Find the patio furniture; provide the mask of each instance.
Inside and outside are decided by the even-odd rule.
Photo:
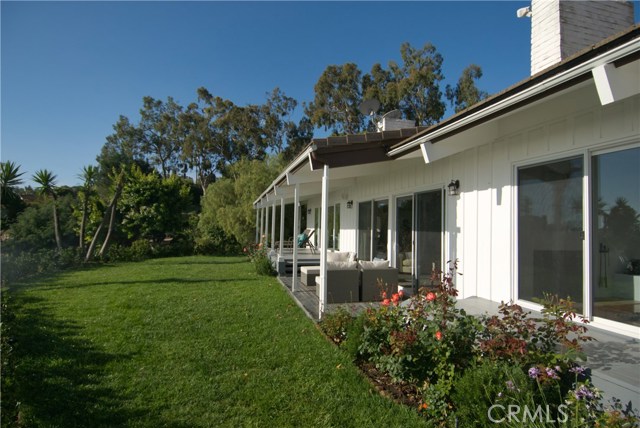
[[[398,263],[399,273],[412,274],[412,252],[404,252],[398,254]]]
[[[315,233],[315,229],[305,229],[305,230],[302,234],[298,235],[297,240],[298,247],[301,248],[309,247],[313,253],[315,252],[316,248],[313,244],[310,239],[313,235]]]
[[[369,301],[377,301],[381,300],[381,295],[382,291],[386,291],[389,297],[398,291],[398,268],[389,268],[388,261],[375,261],[371,262],[363,261],[358,262],[361,274],[361,285],[362,289],[361,300],[366,302]]]
[[[343,303],[356,302],[360,301],[359,279],[360,273],[357,267],[357,262],[354,261],[336,262],[327,261],[327,303]],[[316,278],[316,295],[320,297],[320,285],[322,278],[319,274]]]
[[[320,266],[304,266],[300,268],[301,276],[301,283],[307,286],[316,286],[316,278],[320,273]]]

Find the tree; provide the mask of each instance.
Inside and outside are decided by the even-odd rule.
[[[84,248],[85,232],[87,223],[89,204],[90,199],[94,196],[96,183],[98,178],[98,167],[91,165],[83,167],[81,174],[77,176],[83,180],[82,189],[77,193],[81,203],[81,218],[79,230],[79,247],[82,252]]]
[[[159,242],[168,235],[176,235],[185,229],[188,225],[188,217],[186,213],[192,209],[191,202],[190,186],[183,180],[175,175],[163,179],[157,172],[145,174],[138,170],[134,170],[123,188],[120,205],[120,210],[122,214],[122,229],[131,240],[144,239],[149,239]]]
[[[275,157],[270,157],[263,161],[243,159],[230,167],[228,175],[212,184],[202,200],[202,210],[198,227],[203,234],[220,227],[227,235],[235,237],[238,242],[243,243],[251,241],[255,232],[255,213],[253,209],[253,201],[257,198],[267,185],[271,183],[280,170],[281,165]]]
[[[35,172],[31,179],[39,186],[35,190],[40,194],[50,198],[53,202],[52,207],[54,232],[57,249],[59,251],[63,250],[61,241],[57,206],[56,183],[56,177],[52,172],[44,169]]]
[[[273,149],[275,153],[280,153],[285,149],[289,132],[295,125],[291,119],[291,116],[298,104],[296,100],[285,95],[285,93],[276,87],[272,92],[267,94],[267,100],[261,108],[261,125],[267,146]]]
[[[454,108],[456,113],[465,109],[473,105],[486,98],[489,95],[484,91],[477,88],[475,82],[482,77],[482,70],[478,65],[472,64],[463,70],[462,74],[455,88],[447,84],[446,93],[446,97]]]
[[[179,117],[183,108],[175,102],[172,97],[168,97],[166,103],[146,95],[143,99],[143,107],[140,111],[141,120],[139,126],[139,131],[141,139],[141,149],[152,165],[160,169],[161,174],[165,178],[171,174],[179,172],[179,153],[184,136],[179,123]]]
[[[322,127],[326,130],[331,129],[336,134],[354,134],[361,131],[364,127],[363,117],[358,108],[362,100],[362,73],[355,63],[347,63],[343,65],[330,65],[324,71],[314,87],[315,96],[313,101],[306,106],[305,112],[314,126]]]
[[[19,214],[26,206],[17,191],[17,187],[21,185],[23,181],[21,177],[24,173],[19,171],[21,168],[11,161],[0,162],[0,166],[1,202],[1,214],[2,230],[6,230],[10,224],[14,222]]]
[[[444,78],[441,70],[443,59],[433,44],[427,43],[420,49],[414,48],[406,42],[401,45],[402,66],[393,61],[389,61],[389,70],[391,74],[391,80],[386,89],[387,100],[397,100],[398,106],[406,118],[415,120],[418,125],[430,125],[436,123],[443,117],[445,110],[440,83]]]

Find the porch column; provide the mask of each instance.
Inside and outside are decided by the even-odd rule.
[[[283,251],[284,236],[284,223],[285,203],[284,198],[280,198],[280,238],[279,253],[282,258]]]
[[[265,234],[265,224],[266,218],[265,220],[266,209],[263,207],[261,210],[261,222],[260,241],[259,241],[262,245],[263,243],[263,237]]]
[[[272,211],[271,236],[271,248],[275,250],[275,234],[276,214],[276,204],[274,200],[272,207]]]
[[[269,209],[268,200],[265,209],[265,234],[264,232],[265,238],[264,248],[268,248],[267,243],[269,239],[270,232],[269,231],[269,221],[270,217],[269,213]]]
[[[256,212],[255,231],[255,236],[256,234],[255,242],[256,244],[259,243],[260,223],[260,208],[256,207]]]
[[[299,208],[299,184],[295,184],[294,191],[294,225],[293,248],[293,262],[292,285],[292,292],[296,290],[297,282],[298,258],[298,250],[297,235],[295,232],[299,230],[299,223],[300,219]]]
[[[319,318],[322,318],[325,308],[325,303],[327,299],[327,267],[326,262],[327,258],[328,236],[328,199],[329,185],[328,181],[329,175],[329,167],[325,164],[323,168],[321,204],[321,239],[320,243],[321,247],[320,256],[320,274],[321,282],[320,287],[319,310]]]

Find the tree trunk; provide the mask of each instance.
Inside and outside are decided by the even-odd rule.
[[[82,212],[82,216],[80,225],[79,236],[79,248],[82,253],[84,250],[84,245],[85,231],[87,218],[88,202],[85,194],[85,196],[83,201]]]
[[[57,209],[57,199],[54,194],[53,199],[53,211],[54,233],[58,252],[61,252],[62,248],[62,246],[59,228],[59,223]]]
[[[112,234],[115,222],[116,210],[117,202],[117,198],[114,198],[113,204],[112,204],[110,212],[110,216],[109,225],[105,239],[101,248],[98,254],[101,258],[108,248]]]
[[[99,235],[101,232],[108,219],[110,219],[107,235],[99,253],[100,257],[102,255],[108,246],[108,242],[110,239],[114,224],[114,220],[117,201],[120,196],[124,186],[124,175],[121,174],[118,181],[113,197],[103,216],[101,223],[95,232],[85,257],[85,262],[88,262],[92,257]]]

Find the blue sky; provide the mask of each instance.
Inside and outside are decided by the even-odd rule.
[[[485,73],[478,86],[490,93],[495,93],[527,77],[529,73],[530,20],[516,18],[516,9],[529,5],[528,1],[466,2],[139,2],[13,2],[1,1],[1,159],[17,162],[28,178],[38,169],[47,168],[57,174],[59,184],[78,185],[77,175],[83,166],[92,164],[120,114],[137,123],[143,96],[165,99],[170,95],[184,105],[196,99],[196,88],[204,86],[214,95],[227,98],[239,105],[264,102],[266,93],[277,87],[300,102],[313,100],[313,85],[327,65],[354,62],[366,73],[373,64],[400,60],[399,45],[408,40],[415,48],[431,41],[444,57],[445,83],[455,84],[462,70],[471,63],[479,64]],[[635,2],[637,23],[640,6]]]

